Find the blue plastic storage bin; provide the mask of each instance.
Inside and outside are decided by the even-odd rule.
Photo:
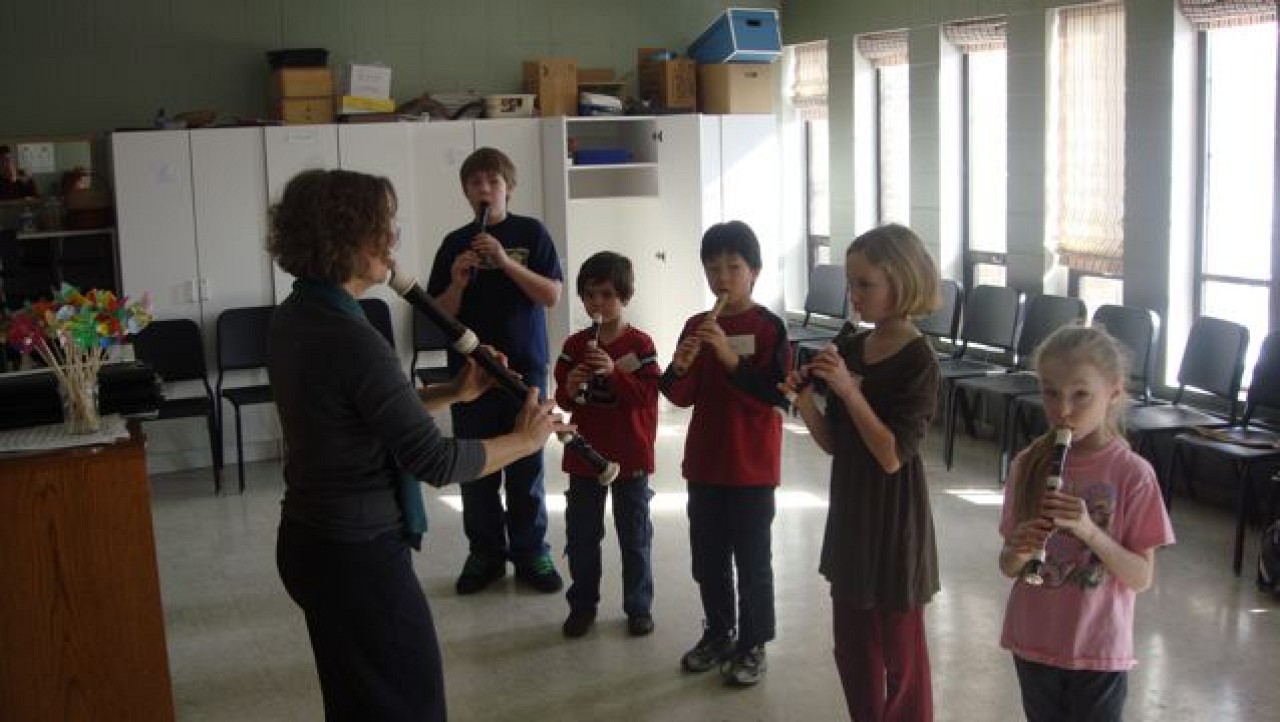
[[[578,165],[602,165],[631,163],[633,156],[631,151],[625,148],[609,147],[607,148],[590,148],[578,149],[574,154],[574,162]]]
[[[703,64],[732,62],[745,63],[771,63],[781,55],[781,43],[777,11],[773,9],[746,9],[730,8],[717,18],[694,42],[688,49],[688,56]]]

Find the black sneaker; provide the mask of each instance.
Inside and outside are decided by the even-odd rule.
[[[500,558],[473,553],[468,556],[462,572],[456,582],[455,588],[459,595],[470,595],[481,591],[495,581],[504,577],[506,573],[506,563]]]
[[[719,665],[730,657],[735,647],[735,638],[731,632],[714,632],[708,629],[697,644],[682,657],[681,662],[683,669],[689,672],[698,673],[704,672]]]
[[[570,638],[578,638],[583,636],[587,633],[594,622],[596,617],[596,610],[593,608],[582,608],[580,609],[572,609],[564,623],[562,629],[564,636]]]
[[[767,669],[767,661],[764,645],[758,645],[747,650],[736,653],[728,663],[726,668],[722,669],[726,685],[736,687],[750,687],[758,683],[763,677]]]
[[[646,636],[650,634],[654,631],[654,621],[651,615],[647,614],[628,615],[627,627],[629,634],[634,637]]]
[[[518,566],[516,570],[516,577],[543,593],[553,593],[559,591],[564,585],[562,579],[556,570],[554,564],[549,555],[543,554],[534,558],[529,564]]]

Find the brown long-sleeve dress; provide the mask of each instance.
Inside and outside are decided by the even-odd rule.
[[[828,513],[819,571],[830,581],[832,597],[865,608],[903,610],[926,603],[940,589],[934,530],[927,482],[919,449],[935,413],[940,376],[935,355],[924,336],[911,341],[894,354],[872,365],[863,361],[863,348],[868,332],[860,332],[839,342],[838,349],[851,373],[862,376],[862,390],[873,411],[894,434],[901,466],[896,473],[887,475],[865,446],[841,400],[827,393],[827,414],[833,453]]]

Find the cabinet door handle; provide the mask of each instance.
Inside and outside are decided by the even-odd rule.
[[[659,130],[651,134],[651,139],[658,142],[663,142],[663,131]]]
[[[199,299],[201,301],[208,301],[210,300],[208,279],[204,278],[198,279]]]
[[[665,251],[659,251],[654,254],[654,256],[656,259],[665,263],[666,257]]]
[[[191,279],[182,285],[185,287],[185,302],[189,304],[193,304],[197,302],[197,287],[198,279]]]

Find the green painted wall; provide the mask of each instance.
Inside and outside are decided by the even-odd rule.
[[[584,67],[612,67],[621,73],[631,71],[637,46],[661,46],[683,51],[724,7],[777,7],[777,0],[45,0],[36,2],[0,2],[0,87],[4,88],[0,138],[43,136],[149,125],[159,107],[171,113],[209,107],[223,116],[264,117],[268,106],[266,50],[288,47],[327,47],[333,66],[349,61],[382,62],[393,67],[393,95],[401,101],[423,93],[473,89],[483,93],[518,92],[522,60],[540,56],[575,56]]]

